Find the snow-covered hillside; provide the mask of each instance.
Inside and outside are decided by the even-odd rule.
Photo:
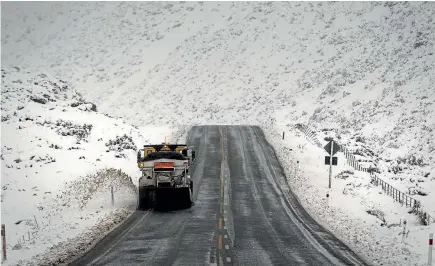
[[[166,129],[137,128],[126,124],[122,120],[98,113],[96,105],[85,101],[66,81],[54,79],[43,73],[30,73],[17,67],[2,69],[2,106],[1,151],[2,167],[1,176],[2,190],[1,195],[2,223],[6,225],[8,253],[8,263],[13,264],[19,259],[25,260],[34,255],[42,253],[46,248],[59,244],[58,248],[54,248],[46,255],[40,255],[40,259],[57,261],[58,257],[52,253],[71,252],[59,259],[70,259],[79,250],[84,250],[101,237],[106,230],[117,224],[136,208],[136,185],[139,177],[135,163],[137,149],[142,145],[151,141],[161,141],[170,130]],[[111,187],[114,188],[115,205],[111,207]],[[61,244],[68,239],[76,239],[72,244]]]
[[[284,130],[297,140],[298,133],[292,129],[295,123],[308,124],[318,132],[320,141],[325,130],[334,129],[334,135],[366,164],[378,167],[381,178],[422,201],[424,209],[435,218],[435,171],[433,166],[435,162],[435,54],[435,2],[322,2],[318,3],[278,2],[125,2],[15,3],[2,3],[2,64],[24,68],[36,75],[43,72],[68,81],[89,101],[94,102],[100,112],[120,117],[132,125],[253,124],[261,125],[279,153],[284,165],[295,167],[290,161],[306,162],[303,178],[293,180],[295,187],[308,183],[313,189],[294,189],[304,205],[328,228],[361,253],[384,265],[412,264],[423,265],[425,261],[428,228],[420,225],[407,214],[408,208],[395,208],[391,198],[374,196],[381,190],[365,184],[371,181],[358,171],[344,182],[337,182],[337,191],[344,191],[348,183],[361,184],[360,192],[342,194],[352,204],[331,206],[336,219],[326,219],[327,208],[315,209],[303,199],[313,199],[324,193],[325,184],[313,178],[323,171],[323,150],[312,147],[302,152],[287,153],[279,147],[297,148],[294,143],[278,140]],[[395,243],[397,234],[394,227],[386,229],[367,212],[374,204],[385,214],[394,209],[393,221],[402,218],[411,219],[408,244]],[[373,232],[362,241],[354,238],[361,232]],[[390,245],[377,245],[379,235]],[[303,146],[302,139],[296,142]],[[343,226],[344,219],[349,225]]]

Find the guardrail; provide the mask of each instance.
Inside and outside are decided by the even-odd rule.
[[[345,156],[348,165],[352,167],[356,170],[370,173],[371,181],[377,186],[382,186],[382,190],[384,191],[396,201],[403,205],[405,205],[412,208],[411,212],[415,214],[419,217],[421,221],[424,225],[428,225],[435,222],[435,218],[431,216],[426,212],[422,211],[422,206],[420,201],[415,199],[409,195],[395,188],[377,176],[375,173],[378,169],[371,167],[364,167],[358,162],[356,158],[344,145],[340,144],[342,150]],[[311,141],[320,148],[323,148],[323,146],[320,142],[316,136],[317,133],[312,130],[306,125],[298,123],[294,126],[303,133],[307,139]]]

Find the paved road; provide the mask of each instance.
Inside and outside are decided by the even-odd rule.
[[[189,134],[188,145],[195,147],[197,160],[191,172],[194,183],[194,194],[195,204],[191,209],[171,212],[147,212],[137,211],[127,222],[105,238],[93,250],[71,265],[208,265],[212,264],[227,265],[367,265],[336,238],[322,228],[303,210],[286,185],[283,171],[274,153],[273,149],[266,141],[260,128],[245,126],[202,126],[193,128]]]

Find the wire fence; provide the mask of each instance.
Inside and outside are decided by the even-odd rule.
[[[377,176],[376,173],[380,173],[378,169],[374,167],[364,167],[360,164],[355,156],[344,145],[340,144],[341,150],[345,156],[348,165],[352,167],[356,170],[370,173],[371,182],[377,186],[381,186],[383,191],[388,195],[401,204],[412,208],[411,212],[415,214],[419,217],[421,221],[424,225],[428,225],[435,222],[435,218],[431,216],[426,212],[423,212],[421,202],[415,199],[409,195],[395,188]],[[301,124],[296,124],[295,127],[301,131],[307,139],[313,143],[320,148],[323,148],[323,146],[320,142],[316,136],[317,133],[309,128],[307,125]]]

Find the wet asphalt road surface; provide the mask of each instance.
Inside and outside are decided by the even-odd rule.
[[[367,265],[345,245],[315,222],[300,205],[287,186],[284,173],[272,148],[267,142],[260,128],[247,126],[198,126],[192,128],[186,143],[196,149],[196,162],[191,167],[190,173],[194,183],[194,196],[195,204],[189,209],[165,212],[143,211],[136,211],[125,223],[109,234],[90,251],[70,265],[251,265]]]

